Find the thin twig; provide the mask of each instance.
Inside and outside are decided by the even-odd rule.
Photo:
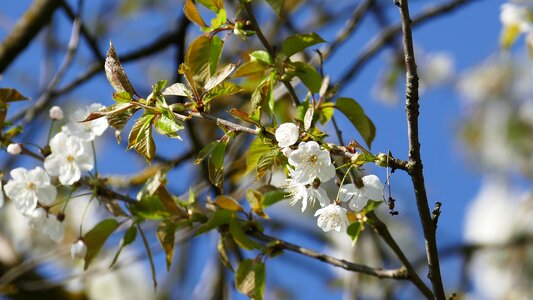
[[[425,186],[420,148],[418,123],[419,109],[419,96],[418,92],[419,78],[417,72],[411,25],[411,20],[409,14],[408,0],[398,0],[398,4],[402,21],[402,31],[406,73],[406,113],[408,129],[409,157],[409,172],[412,181],[419,214],[424,234],[428,267],[428,278],[431,280],[434,294],[436,299],[445,299],[445,294],[442,281],[436,238],[436,227],[431,217]]]

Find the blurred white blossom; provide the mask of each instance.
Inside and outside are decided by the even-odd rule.
[[[49,117],[53,120],[62,120],[64,117],[63,110],[58,106],[52,106],[49,111]]]
[[[74,259],[84,259],[87,253],[87,246],[82,239],[79,239],[73,243],[71,247],[71,257]]]
[[[50,141],[51,154],[46,158],[44,164],[45,168],[50,175],[58,176],[61,183],[65,185],[70,185],[78,181],[81,177],[81,172],[92,170],[94,166],[94,161],[90,144],[75,136],[69,136],[63,132],[59,132]]]
[[[20,144],[16,143],[12,143],[7,146],[7,152],[12,155],[19,155],[21,153],[22,149]]]
[[[42,168],[38,167],[31,170],[27,170],[23,168],[18,168],[14,169],[10,172],[11,178],[4,187],[5,194],[14,202],[16,208],[23,214],[30,214],[37,206],[38,202],[48,206],[54,202],[57,194],[56,188],[50,184],[50,178]]]
[[[62,127],[62,131],[66,133],[71,136],[76,136],[84,141],[89,142],[94,140],[96,136],[101,136],[108,127],[109,126],[106,118],[101,118],[86,122],[80,122],[87,118],[91,112],[97,111],[106,107],[101,104],[97,103],[93,103],[93,104],[77,110],[69,117],[69,122]]]
[[[289,164],[294,167],[294,172],[290,173],[294,175],[293,180],[298,180],[299,183],[306,184],[312,183],[317,176],[322,182],[330,180],[335,176],[335,167],[331,161],[330,155],[328,150],[321,149],[317,142],[313,141],[308,142],[303,142],[298,145],[298,149],[292,152],[288,158]]]
[[[336,204],[330,204],[317,210],[314,216],[318,216],[317,225],[325,232],[329,231],[334,230],[338,232],[344,232],[348,225],[347,213],[346,209]]]
[[[376,175],[367,175],[362,177],[363,186],[359,188],[353,184],[346,184],[341,187],[339,195],[339,200],[343,202],[349,202],[349,208],[355,211],[358,211],[364,207],[368,200],[374,200],[376,201],[383,200],[383,190],[384,186]]]
[[[293,123],[282,123],[275,132],[275,136],[279,147],[282,148],[288,147],[293,145],[297,142],[299,135],[299,129],[297,125]]]

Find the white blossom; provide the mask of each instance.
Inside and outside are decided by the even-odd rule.
[[[62,120],[64,117],[63,110],[58,106],[52,106],[49,111],[49,117],[53,120]]]
[[[339,196],[339,200],[343,202],[349,202],[349,206],[351,210],[357,211],[363,208],[368,200],[382,200],[383,196],[383,185],[379,179],[376,175],[367,175],[362,178],[363,187],[359,188],[353,184],[346,184],[341,187]]]
[[[51,175],[58,176],[61,183],[65,185],[70,185],[78,181],[81,177],[81,172],[92,170],[94,166],[94,161],[90,144],[75,136],[69,136],[63,132],[59,132],[50,141],[51,154],[45,159],[44,164],[46,171]]]
[[[291,153],[288,159],[290,165],[294,166],[294,176],[298,178],[299,183],[306,184],[312,183],[317,176],[320,180],[320,181],[325,182],[331,179],[335,176],[335,166],[332,164],[329,151],[321,149],[317,142],[313,141],[308,142],[303,142],[298,145],[298,149]]]
[[[503,3],[500,8],[500,20],[502,24],[506,27],[517,27],[520,31],[525,32],[530,32],[533,28],[529,20],[527,8],[523,6],[511,3]]]
[[[69,122],[62,127],[62,131],[66,133],[71,136],[76,136],[85,141],[93,141],[96,136],[101,136],[106,129],[110,126],[105,118],[101,118],[86,122],[80,122],[88,117],[91,112],[97,111],[106,107],[98,103],[94,103],[89,106],[76,110],[69,118]]]
[[[348,225],[347,213],[346,209],[336,204],[330,204],[316,211],[315,216],[318,216],[317,225],[325,232],[329,231],[334,230],[338,232],[344,232]]]
[[[50,237],[53,241],[58,242],[59,242],[63,239],[65,231],[65,227],[63,222],[58,219],[57,216],[53,215],[48,215],[48,216],[44,224],[40,229],[41,232],[46,235]]]
[[[42,207],[38,207],[32,211],[28,216],[29,217],[28,224],[35,230],[39,230],[45,225],[47,218],[47,213]]]
[[[50,178],[42,168],[38,167],[29,171],[23,168],[18,168],[14,169],[10,172],[11,178],[4,187],[5,194],[14,202],[16,208],[23,214],[30,214],[37,206],[38,202],[48,206],[54,202],[57,194],[56,188],[50,184]]]
[[[83,241],[82,239],[78,239],[77,241],[72,244],[71,249],[71,255],[73,259],[84,259],[87,253],[87,246]]]
[[[286,148],[283,148],[281,152],[285,155],[283,156],[289,157],[290,155],[294,150],[289,147],[284,147]]]
[[[282,123],[275,132],[275,136],[279,147],[282,148],[288,147],[295,144],[297,142],[299,135],[299,130],[298,126],[293,123]]]
[[[323,188],[318,187],[316,188],[312,186],[300,183],[298,178],[293,177],[288,179],[289,184],[285,188],[289,193],[292,198],[290,204],[293,205],[297,202],[302,201],[302,213],[306,209],[308,205],[313,205],[317,199],[322,207],[323,207],[330,202],[326,192]],[[295,170],[289,169],[291,176],[298,176],[293,174]]]
[[[15,143],[10,143],[7,147],[7,152],[12,155],[19,155],[21,153],[22,149],[20,145],[21,144]]]

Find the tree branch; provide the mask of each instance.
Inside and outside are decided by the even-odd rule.
[[[415,58],[411,25],[411,20],[409,14],[408,0],[399,0],[395,3],[399,6],[402,23],[402,31],[406,73],[406,113],[408,129],[409,157],[409,173],[411,177],[414,189],[419,215],[422,225],[425,240],[427,261],[429,269],[428,276],[432,283],[434,295],[436,299],[445,299],[445,294],[441,277],[440,266],[436,241],[436,227],[431,217],[425,187],[422,162],[420,150],[418,122],[419,110],[419,99],[418,88],[419,80]]]

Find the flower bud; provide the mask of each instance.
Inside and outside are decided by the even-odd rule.
[[[84,259],[87,253],[87,246],[83,241],[81,238],[72,244],[71,251],[71,255],[73,259]]]
[[[12,143],[7,146],[7,152],[12,155],[19,155],[21,153],[22,149],[20,145],[21,144],[16,143]]]
[[[49,117],[53,120],[60,120],[64,118],[64,115],[62,109],[58,106],[54,106],[50,108],[49,113]]]

